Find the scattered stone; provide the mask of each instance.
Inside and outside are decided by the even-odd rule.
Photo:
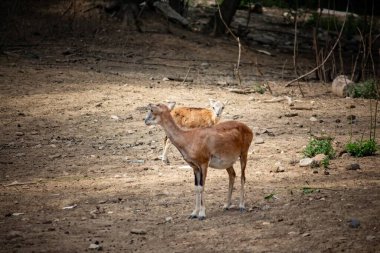
[[[23,136],[25,134],[22,132],[16,132],[15,135],[18,136]]]
[[[119,121],[120,118],[119,117],[115,115],[111,115],[111,119],[116,120],[114,121]]]
[[[146,233],[146,231],[142,229],[132,229],[131,232],[132,234],[145,235]]]
[[[165,81],[169,81],[171,80],[167,77],[165,77],[161,80]]]
[[[223,81],[219,80],[221,81],[217,81],[217,85],[223,86],[227,86],[228,85],[227,81]]]
[[[210,64],[206,62],[202,62],[204,63],[201,63],[201,66],[205,68],[209,67],[210,65]]]
[[[308,233],[304,233],[303,232],[302,237],[308,237],[312,234]]]
[[[325,160],[327,156],[324,154],[317,154],[313,159],[315,165],[317,166],[321,166],[323,161]]]
[[[337,96],[341,97],[345,97],[349,96],[349,91],[352,86],[356,84],[346,76],[344,75],[339,75],[333,80],[332,85],[332,93]]]
[[[329,175],[331,173],[327,170],[324,170],[324,175]]]
[[[372,235],[368,235],[367,237],[366,235],[366,240],[369,241],[373,241],[376,237]]]
[[[33,131],[29,133],[32,135],[38,135],[38,132],[37,131]]]
[[[315,117],[313,115],[310,119],[310,121],[315,122],[319,120]]]
[[[127,160],[128,163],[141,164],[145,163],[145,160],[139,159],[134,159],[132,160]]]
[[[347,171],[348,170],[357,170],[361,169],[359,164],[355,163],[351,164],[350,164],[345,167]]]
[[[349,105],[347,105],[346,108],[348,109],[352,109],[356,107],[355,105],[351,104]]]
[[[356,219],[352,219],[348,221],[350,229],[351,228],[359,228],[360,226],[360,221]]]
[[[171,217],[166,217],[165,220],[165,222],[170,223],[168,222],[172,222],[173,218]]]
[[[100,250],[98,251],[102,250],[102,246],[98,244],[94,243],[93,243],[89,245],[89,249],[94,250]]]
[[[260,137],[256,137],[254,143],[257,144],[263,144],[264,143],[264,139]]]
[[[313,174],[318,174],[319,173],[318,170],[313,170]]]
[[[276,173],[285,172],[285,168],[284,167],[281,163],[282,162],[276,162],[275,166],[276,166],[275,174]]]
[[[336,123],[340,123],[342,121],[340,119],[336,119],[335,121]]]
[[[299,162],[300,167],[307,167],[312,165],[313,161],[313,159],[311,158],[304,158],[303,160],[302,158]]]

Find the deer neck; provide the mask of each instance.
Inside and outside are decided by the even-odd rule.
[[[172,117],[169,112],[162,115],[160,124],[163,128],[165,132],[167,137],[169,138],[173,145],[177,147],[179,149],[184,146],[186,142],[184,136],[186,133],[186,131],[182,129],[177,125]]]

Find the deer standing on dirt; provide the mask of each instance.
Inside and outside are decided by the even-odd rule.
[[[207,128],[182,129],[176,124],[170,113],[170,109],[166,105],[162,104],[154,105],[150,104],[148,114],[145,120],[145,125],[161,125],[174,146],[179,150],[185,160],[193,169],[195,180],[195,192],[196,196],[195,207],[189,218],[197,218],[201,220],[205,219],[206,215],[205,210],[205,199],[204,188],[208,167],[219,169],[226,169],[229,175],[229,187],[228,191],[227,202],[224,206],[224,209],[229,209],[231,205],[231,197],[236,176],[233,165],[240,157],[241,173],[241,183],[240,202],[239,207],[241,211],[245,210],[244,196],[245,170],[247,162],[248,151],[253,138],[252,130],[246,125],[237,121],[225,121]]]
[[[169,102],[168,106],[171,111],[171,114],[176,124],[180,127],[185,129],[209,127],[218,123],[220,119],[222,113],[227,102],[225,103],[211,99],[209,99],[210,105],[212,109],[205,108],[189,107],[180,107],[174,108],[176,102]],[[167,156],[170,145],[170,141],[166,135],[164,141],[164,146],[162,155],[161,160],[166,164],[170,164]]]

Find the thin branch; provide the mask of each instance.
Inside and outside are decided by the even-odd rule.
[[[349,0],[347,2],[347,6],[345,16],[345,18],[341,28],[340,32],[336,41],[331,50],[327,56],[322,62],[322,63],[310,71],[303,75],[285,84],[285,87],[287,87],[291,85],[293,83],[302,79],[311,74],[317,70],[325,64],[332,54],[334,50],[338,44],[342,35],[346,22],[348,14]]]
[[[239,51],[238,55],[238,59],[237,64],[234,70],[235,71],[238,78],[239,85],[241,85],[240,71],[239,70],[241,54],[241,45],[239,37],[238,37],[233,33],[229,27],[225,22],[220,9],[220,6],[217,0],[215,1],[216,3],[218,8],[218,12],[221,20],[224,25],[228,31],[237,42],[238,44]]]

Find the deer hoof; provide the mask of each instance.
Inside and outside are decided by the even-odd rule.
[[[199,217],[196,215],[191,214],[188,218],[191,219],[195,219]]]
[[[205,220],[207,218],[204,216],[199,216],[198,219],[201,220]]]
[[[240,207],[239,209],[241,213],[245,212],[246,211],[245,207]]]

